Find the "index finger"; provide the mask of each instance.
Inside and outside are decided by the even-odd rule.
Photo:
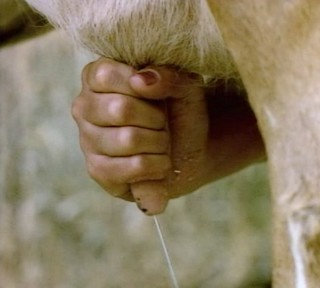
[[[136,73],[136,70],[132,67],[122,63],[114,61],[110,59],[104,58],[99,58],[98,60],[87,64],[83,70],[82,75],[82,83],[84,88],[97,93],[116,93],[139,97],[139,95],[131,87],[129,82],[130,77]]]

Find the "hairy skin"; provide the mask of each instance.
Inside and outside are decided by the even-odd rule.
[[[273,287],[317,288],[320,282],[320,194],[319,190],[320,184],[320,113],[320,56],[320,3],[316,1],[297,0],[289,1],[252,1],[208,0],[216,20],[226,43],[234,58],[248,93],[249,100],[252,105],[265,141],[269,162],[274,209],[274,235],[273,246],[274,254]]]
[[[26,0],[33,6],[47,17],[54,25],[62,28],[79,44],[97,54],[129,65],[138,69],[148,66],[169,66],[188,72],[195,73],[204,77],[204,79],[237,77],[233,62],[228,52],[225,48],[222,39],[207,5],[206,0],[164,0],[160,1],[140,0],[136,1],[118,0],[105,0],[102,5],[100,0],[52,0],[48,1],[42,0]]]

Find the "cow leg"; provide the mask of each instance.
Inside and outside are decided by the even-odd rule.
[[[320,2],[309,0],[280,1],[276,0],[261,1],[231,0],[207,0],[228,48],[233,56],[249,95],[249,100],[253,108],[266,144],[273,200],[273,260],[273,287],[317,288],[320,284],[320,141]]]

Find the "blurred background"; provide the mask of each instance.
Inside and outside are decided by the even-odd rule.
[[[70,113],[71,100],[80,92],[80,73],[84,65],[95,58],[74,48],[63,33],[55,31],[40,37],[12,46],[6,46],[0,50],[0,288],[55,288],[86,287],[103,288],[116,287],[133,288],[144,287],[159,288],[170,287],[170,280],[160,244],[152,218],[143,215],[134,205],[109,196],[87,176],[83,158],[78,145],[78,132]],[[246,169],[232,176],[207,186],[191,195],[172,201],[164,214],[159,218],[181,288],[203,287],[234,288],[269,287],[271,254],[270,247],[270,198],[265,164],[260,164]]]

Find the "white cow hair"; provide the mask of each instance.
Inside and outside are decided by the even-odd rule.
[[[150,65],[160,66],[167,65],[201,75],[206,79],[221,79],[237,77],[232,60],[226,49],[209,8],[205,0],[26,0],[30,5],[43,14],[55,25],[65,30],[75,42],[87,48],[96,54],[125,63],[136,68],[140,68]]]
[[[295,287],[298,288],[307,288],[307,279],[305,273],[305,265],[303,259],[303,253],[301,249],[302,245],[301,246],[302,240],[302,229],[301,225],[290,219],[288,221],[289,234],[291,239],[291,249],[294,260],[295,268]]]

